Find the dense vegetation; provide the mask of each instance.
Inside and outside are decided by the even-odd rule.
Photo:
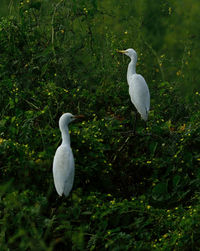
[[[0,250],[146,250],[200,250],[200,244],[200,131],[199,48],[200,32],[199,19],[200,5],[198,0],[167,1],[131,0],[126,1],[102,0],[74,0],[48,1],[36,0],[16,1],[1,0],[0,19],[0,110]],[[72,146],[76,164],[76,172],[72,198],[58,199],[53,183],[52,172],[52,162],[55,151],[60,142],[60,132],[58,126],[58,118],[65,112],[85,115],[85,121],[70,124]],[[130,101],[126,79],[126,71],[129,58],[117,54],[116,49],[124,49],[133,47],[138,53],[137,72],[142,74],[148,83],[151,95],[151,109],[146,129],[141,119],[137,125],[137,134],[132,136],[134,109]]]

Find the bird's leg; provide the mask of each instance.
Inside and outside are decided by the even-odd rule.
[[[73,201],[72,192],[71,190],[69,197],[70,202],[72,207],[73,207]]]
[[[145,121],[144,120],[145,132],[147,132],[147,122]]]
[[[135,117],[133,127],[133,132],[135,136],[136,133],[136,129],[137,119],[138,115],[137,112],[133,112],[135,113]]]

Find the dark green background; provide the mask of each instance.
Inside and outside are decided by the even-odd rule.
[[[199,234],[200,210],[199,202],[200,176],[200,158],[199,147],[200,141],[199,122],[200,118],[199,61],[199,19],[200,5],[198,0],[168,1],[151,1],[147,0],[123,1],[106,0],[102,1],[87,0],[67,1],[5,1],[1,2],[0,15],[0,108],[0,236],[1,250],[152,250],[198,250],[200,246]],[[59,199],[53,184],[52,171],[52,162],[55,151],[61,141],[58,126],[58,118],[65,112],[85,115],[85,120],[70,124],[71,142],[76,164],[76,174],[71,198]],[[139,120],[136,128],[137,134],[132,135],[135,112],[128,93],[126,74],[129,59],[117,53],[117,49],[134,48],[138,54],[137,72],[144,76],[149,87],[151,95],[151,107],[146,129],[143,121]]]

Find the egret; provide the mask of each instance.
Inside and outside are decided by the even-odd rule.
[[[147,121],[150,107],[150,95],[148,85],[147,85],[145,80],[142,75],[136,73],[137,54],[135,50],[131,48],[130,49],[124,50],[119,50],[118,52],[122,53],[130,57],[131,60],[128,66],[127,75],[127,80],[129,87],[129,94],[132,102],[144,121]]]
[[[57,148],[54,158],[53,163],[53,174],[54,182],[57,193],[61,196],[64,194],[67,198],[73,186],[75,170],[75,166],[73,154],[70,144],[70,138],[68,126],[69,123],[78,118],[84,117],[81,115],[76,116],[69,113],[65,113],[60,117],[59,122],[59,126],[61,133],[62,137],[62,141],[61,145]]]

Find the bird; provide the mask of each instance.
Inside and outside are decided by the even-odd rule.
[[[58,147],[54,156],[53,163],[53,174],[54,184],[57,192],[59,196],[65,195],[66,198],[70,193],[72,189],[74,181],[75,169],[75,165],[73,153],[70,144],[70,137],[69,133],[68,124],[78,118],[84,117],[82,116],[84,115],[73,115],[70,113],[65,113],[60,117],[59,122],[59,128],[61,132],[62,138],[62,142],[60,146]]]
[[[145,80],[142,75],[136,73],[137,54],[135,50],[131,48],[124,50],[118,50],[118,52],[127,55],[131,60],[128,66],[127,75],[127,80],[129,87],[129,94],[132,102],[138,112],[141,116],[141,118],[145,121],[147,121],[150,107],[150,94],[148,86]]]

